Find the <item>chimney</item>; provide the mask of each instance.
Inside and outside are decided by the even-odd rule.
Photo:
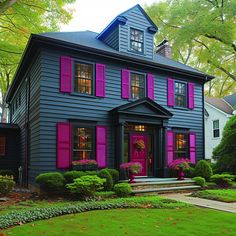
[[[168,40],[164,40],[157,46],[156,53],[166,57],[169,58],[173,57],[172,56],[171,53],[171,47],[168,42]]]

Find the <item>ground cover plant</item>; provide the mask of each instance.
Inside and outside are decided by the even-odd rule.
[[[236,202],[236,190],[234,189],[212,189],[210,190],[205,190],[196,192],[192,194],[192,196],[213,200],[215,200],[225,202]]]

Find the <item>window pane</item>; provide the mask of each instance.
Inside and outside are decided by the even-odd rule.
[[[132,98],[136,99],[143,98],[145,95],[145,79],[144,75],[141,74],[131,73],[131,94]]]
[[[187,133],[175,133],[175,159],[182,158],[188,158],[188,137]]]
[[[142,54],[143,50],[144,36],[144,35],[143,31],[138,30],[134,29],[130,29],[130,48],[132,51],[141,52]]]
[[[185,83],[175,82],[175,105],[181,107],[186,107],[187,105],[187,101],[186,97],[187,99],[186,92],[186,85]]]
[[[75,73],[74,90],[77,92],[87,94],[92,94],[92,88],[93,70],[93,66],[88,64],[75,63]]]
[[[219,120],[215,120],[214,122],[213,120],[213,129],[219,129]]]

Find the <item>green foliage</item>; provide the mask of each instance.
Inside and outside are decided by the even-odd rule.
[[[0,176],[13,176],[14,177],[15,175],[14,171],[7,169],[4,169],[0,170]]]
[[[12,191],[13,188],[15,184],[14,180],[13,182],[13,177],[11,176],[0,176],[0,195],[5,195]]]
[[[81,171],[68,171],[64,173],[65,182],[66,184],[69,183],[73,183],[74,180],[83,176],[86,175],[85,172]]]
[[[230,172],[234,174],[236,174],[236,115],[233,115],[227,122],[225,126],[223,131],[223,135],[219,145],[213,150],[213,158],[217,161],[216,166],[217,170],[221,172]]]
[[[131,188],[130,184],[126,183],[120,183],[115,185],[114,186],[114,190],[115,194],[119,197],[126,197],[130,195],[131,193]]]
[[[100,191],[95,193],[95,197],[97,197],[103,199],[110,198],[114,197],[115,193],[112,191]]]
[[[119,209],[122,208],[143,208],[144,205],[150,208],[165,209],[173,209],[178,208],[188,207],[189,205],[185,203],[174,201],[169,202],[163,201],[163,199],[157,196],[149,196],[145,197],[120,198],[102,201],[78,202],[73,203],[69,205],[63,206],[55,206],[39,208],[34,208],[30,210],[19,210],[8,213],[0,216],[0,229],[2,229],[17,225],[23,222],[26,223],[55,217],[68,214],[73,214],[78,213],[95,210]]]
[[[112,177],[108,170],[107,169],[103,169],[99,171],[98,176],[101,178],[106,179],[106,183],[105,181],[103,185],[105,191],[111,191],[113,187],[113,182]]]
[[[236,5],[234,0],[224,1],[212,1],[200,0],[196,1],[190,0],[167,0],[151,4],[150,6],[146,6],[145,9],[153,21],[158,26],[159,30],[156,36],[156,44],[158,44],[165,39],[169,40],[172,47],[173,58],[176,60],[188,65],[192,66],[205,72],[216,76],[217,78],[208,83],[206,87],[208,96],[222,97],[230,94],[234,91],[236,76],[236,69],[235,65],[236,53],[235,37],[236,37],[235,29],[236,25],[235,20],[235,11]]]
[[[212,176],[211,177],[211,181],[215,183],[219,186],[223,188],[226,188],[232,186],[232,181],[233,181],[235,177],[234,175],[226,174],[216,174]]]
[[[119,171],[115,169],[113,169],[107,168],[108,171],[112,177],[113,181],[113,184],[117,184],[119,181]]]
[[[213,174],[211,166],[209,162],[205,160],[200,160],[197,164],[195,168],[194,174],[195,176],[199,176],[204,178],[208,181],[212,175]]]
[[[71,192],[69,193],[76,194],[79,198],[83,199],[89,197],[94,197],[96,192],[100,190],[101,190],[103,185],[106,180],[98,177],[99,176],[91,176],[87,175],[79,178],[75,179],[73,183],[69,184],[66,185],[66,188]]]
[[[57,172],[51,172],[47,173],[39,174],[36,178],[36,183],[39,184],[40,188],[44,191],[49,194],[52,193],[59,193],[63,192],[64,188],[65,180],[64,176],[61,173]]]
[[[187,178],[191,178],[194,177],[194,173],[195,169],[194,167],[190,167],[186,168],[183,170],[185,175]]]
[[[206,182],[205,178],[201,177],[197,176],[199,177],[194,177],[193,179],[196,183],[198,185],[202,187],[205,187],[206,186]]]

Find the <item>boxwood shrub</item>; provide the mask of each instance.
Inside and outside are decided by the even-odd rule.
[[[198,185],[202,187],[205,187],[206,186],[206,182],[204,178],[202,177],[201,177],[197,176],[199,177],[194,177],[193,179],[196,183]]]
[[[209,181],[213,173],[212,170],[211,166],[209,162],[205,160],[199,160],[195,168],[194,174],[195,176],[199,176],[205,178],[205,180]]]
[[[112,177],[113,181],[113,185],[118,183],[119,181],[119,171],[115,169],[113,169],[107,168],[108,171]]]
[[[103,185],[104,189],[104,191],[111,191],[113,188],[113,180],[111,175],[107,169],[103,169],[99,171],[98,176],[103,179],[107,179],[106,180]]]
[[[122,197],[126,197],[130,195],[131,193],[131,188],[130,184],[126,183],[120,183],[115,185],[114,186],[114,191],[117,196]]]
[[[12,191],[13,187],[14,187],[15,183],[13,180],[13,176],[0,176],[0,195],[5,195]]]

